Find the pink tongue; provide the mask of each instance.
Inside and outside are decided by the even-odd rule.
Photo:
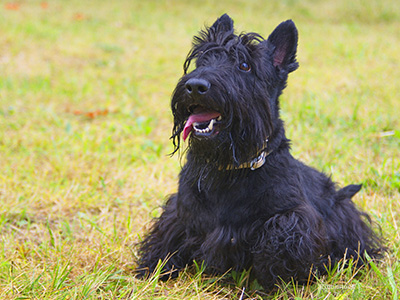
[[[190,115],[186,123],[184,128],[182,137],[184,142],[192,130],[193,128],[192,124],[195,122],[200,123],[209,121],[220,116],[220,113],[213,111],[209,111],[211,112],[206,112],[195,114]]]

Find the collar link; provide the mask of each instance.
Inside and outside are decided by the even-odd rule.
[[[244,163],[238,166],[230,165],[227,166],[225,170],[236,170],[240,169],[249,168],[253,171],[261,167],[265,164],[266,158],[272,151],[272,150],[268,152],[267,149],[268,141],[268,137],[265,141],[263,149],[261,153],[255,158],[250,161],[251,162]]]

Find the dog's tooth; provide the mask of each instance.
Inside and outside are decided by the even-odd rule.
[[[216,122],[215,119],[212,119],[209,124],[207,128],[207,130],[208,128],[210,132],[213,128],[214,122]]]
[[[222,116],[220,116],[215,120],[220,121],[222,120]]]

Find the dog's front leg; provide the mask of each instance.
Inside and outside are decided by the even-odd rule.
[[[177,276],[180,269],[184,268],[188,262],[189,258],[184,244],[185,236],[185,228],[177,216],[176,201],[176,195],[172,195],[167,202],[161,215],[154,223],[149,234],[144,239],[140,244],[139,251],[138,250],[139,257],[137,273],[139,277],[144,277],[150,275],[156,268],[160,261],[163,265],[161,273],[161,279],[166,279]]]
[[[308,206],[304,205],[287,212],[280,214],[274,216],[265,222],[260,234],[258,235],[253,254],[253,265],[254,273],[258,281],[265,289],[269,290],[273,288],[275,284],[282,280],[286,282],[294,278],[301,283],[305,283],[312,275],[313,270],[318,267],[325,245],[325,232],[322,221],[313,208]]]

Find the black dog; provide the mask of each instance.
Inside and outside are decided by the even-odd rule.
[[[380,239],[370,228],[370,219],[366,214],[356,209],[351,199],[360,189],[362,185],[350,185],[338,190],[330,178],[293,158],[290,153],[290,141],[286,138],[283,123],[279,116],[279,96],[286,85],[288,74],[298,68],[296,57],[298,35],[294,23],[290,20],[280,24],[266,40],[256,33],[235,35],[232,20],[225,13],[212,26],[194,38],[194,45],[184,64],[184,75],[180,80],[173,94],[171,106],[174,118],[173,137],[175,152],[180,148],[181,137],[188,140],[187,161],[180,174],[178,193],[169,198],[163,212],[141,244],[139,251],[139,270],[141,276],[151,273],[159,261],[168,259],[164,267],[164,278],[176,276],[178,271],[194,261],[204,262],[210,272],[221,273],[231,269],[239,271],[252,268],[252,273],[265,288],[269,289],[280,280],[288,281],[292,278],[300,282],[306,282],[310,276],[324,271],[343,258],[353,258],[357,266],[364,264],[364,253],[375,258],[382,249]],[[196,61],[196,68],[188,73],[192,61]]]

